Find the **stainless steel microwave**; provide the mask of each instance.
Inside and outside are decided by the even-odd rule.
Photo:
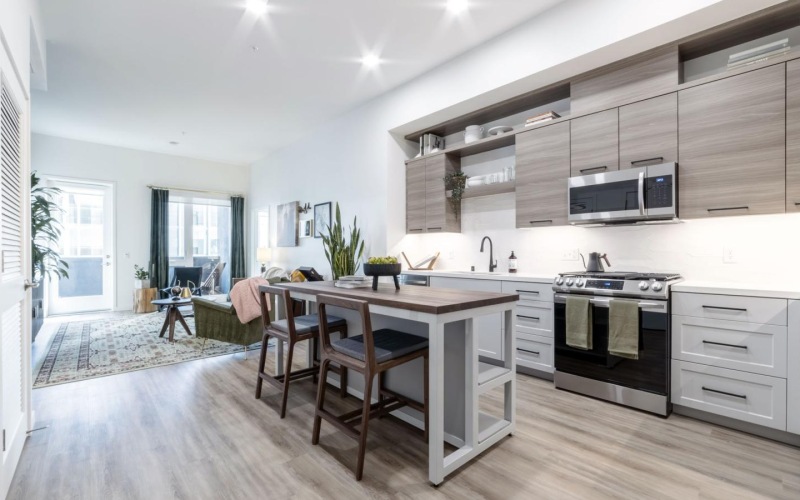
[[[678,217],[677,204],[677,164],[673,162],[583,176],[571,177],[568,181],[568,221],[573,224],[631,222],[674,219]]]

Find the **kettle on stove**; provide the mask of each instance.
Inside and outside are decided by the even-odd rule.
[[[605,270],[602,261],[605,260],[606,265],[610,267],[611,265],[607,257],[607,254],[601,254],[598,252],[590,252],[588,255],[588,262],[584,258],[583,254],[580,254],[586,271],[589,272],[604,272]]]

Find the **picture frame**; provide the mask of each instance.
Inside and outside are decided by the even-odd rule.
[[[331,223],[331,212],[332,202],[324,202],[326,203],[315,204],[314,209],[313,230],[314,238],[322,238],[322,234]]]
[[[277,207],[277,247],[294,247],[298,245],[299,202],[295,201],[290,203],[280,204]]]
[[[314,224],[314,219],[305,219],[300,221],[300,238],[310,238],[314,236],[314,230],[313,232]]]

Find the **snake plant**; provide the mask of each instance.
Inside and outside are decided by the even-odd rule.
[[[323,246],[326,257],[331,267],[332,276],[335,281],[343,276],[355,274],[359,268],[364,251],[364,242],[361,238],[361,233],[357,226],[357,218],[354,216],[353,225],[349,228],[349,242],[345,238],[344,229],[342,225],[340,209],[337,201],[334,223],[326,227],[327,234],[322,234]]]

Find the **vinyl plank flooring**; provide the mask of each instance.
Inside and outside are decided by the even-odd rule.
[[[364,480],[358,484],[353,478],[357,443],[324,423],[319,447],[310,444],[315,388],[309,379],[293,384],[286,420],[278,419],[279,392],[266,384],[260,401],[253,398],[257,357],[235,354],[34,390],[34,404],[40,424],[49,426],[30,435],[9,493],[10,499],[233,499],[256,498],[306,499],[367,498],[381,499],[664,498],[686,499],[747,498],[797,498],[800,493],[800,449],[677,415],[665,419],[555,389],[550,382],[518,375],[518,430],[435,488],[427,483],[427,449],[418,432],[391,418],[371,422]],[[502,412],[502,398],[495,390],[481,399],[484,411]],[[327,399],[336,411],[356,408],[357,399]]]

